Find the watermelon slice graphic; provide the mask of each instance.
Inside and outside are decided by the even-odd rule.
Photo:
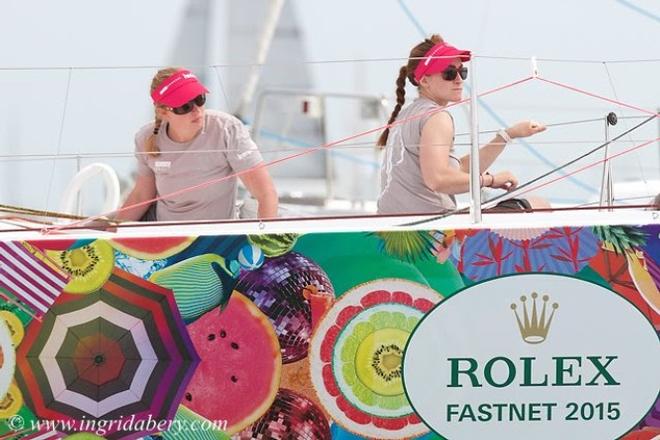
[[[116,238],[109,241],[112,246],[119,251],[127,255],[145,260],[153,260],[167,258],[180,252],[190,245],[195,239],[195,237],[130,237],[128,238]]]
[[[227,433],[233,434],[248,426],[264,414],[272,404],[279,389],[282,360],[277,336],[269,319],[245,296],[234,290],[225,309],[216,308],[205,314],[187,328],[201,361],[186,391],[182,404],[196,413],[209,420],[227,420]]]
[[[413,329],[421,319],[442,297],[435,291],[424,285],[401,279],[380,279],[357,286],[345,293],[323,318],[312,338],[310,356],[313,384],[323,405],[335,422],[353,433],[370,438],[387,439],[400,439],[417,436],[427,433],[428,429],[413,411],[404,392],[401,372],[403,351]]]

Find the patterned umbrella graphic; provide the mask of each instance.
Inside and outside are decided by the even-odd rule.
[[[29,326],[27,334],[17,353],[18,363],[17,380],[24,393],[28,405],[41,419],[85,421],[91,427],[90,421],[119,421],[114,425],[106,423],[109,439],[132,439],[156,431],[155,423],[145,422],[172,419],[188,383],[199,361],[177,308],[171,291],[116,268],[108,281],[99,290],[84,296],[62,295],[40,323],[35,322]],[[131,420],[133,427],[121,422]]]

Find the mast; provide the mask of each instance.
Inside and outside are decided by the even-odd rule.
[[[258,44],[255,62],[252,65],[246,81],[244,90],[239,102],[236,113],[239,117],[243,117],[247,112],[254,96],[261,73],[261,65],[265,62],[274,36],[275,30],[279,21],[284,4],[284,0],[272,0],[270,4],[270,8],[267,15]]]
[[[175,39],[175,45],[170,58],[175,66],[187,67],[196,70],[197,75],[203,83],[207,82],[206,73],[206,69],[198,69],[199,67],[208,65],[209,43],[211,40],[210,36],[213,16],[212,11],[212,4],[210,0],[188,0],[183,17],[180,22],[177,36]]]

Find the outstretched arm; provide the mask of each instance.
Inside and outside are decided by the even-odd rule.
[[[453,122],[450,116],[444,112],[439,112],[430,118],[423,127],[420,142],[420,164],[422,175],[425,185],[434,191],[449,194],[455,194],[466,193],[469,189],[469,172],[449,166],[449,154],[453,141]],[[518,181],[514,175],[506,170],[495,174],[481,177],[481,182],[483,186],[511,191],[517,187]]]
[[[485,172],[502,152],[507,142],[502,136],[498,134],[487,144],[480,148],[479,153],[479,157],[480,173]],[[511,139],[527,137],[546,130],[545,126],[535,121],[521,121],[505,130]],[[465,172],[469,172],[470,162],[470,154],[464,156],[460,159],[461,165],[461,169]]]
[[[127,198],[122,207],[115,217],[118,220],[138,221],[142,217],[149,207],[149,204],[145,204],[134,208],[124,210],[124,208],[152,199],[156,196],[155,178],[154,178],[153,174],[146,175],[142,174],[137,177],[134,187]]]
[[[269,218],[273,218],[277,216],[278,206],[278,196],[271,178],[268,172],[264,166],[260,166],[240,176],[241,180],[251,194],[258,201],[258,217],[262,219]]]

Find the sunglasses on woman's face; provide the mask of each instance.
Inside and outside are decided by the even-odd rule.
[[[466,66],[462,66],[458,68],[452,65],[441,72],[443,80],[450,81],[454,81],[459,74],[463,81],[468,77],[468,70]]]
[[[202,107],[206,102],[206,98],[204,94],[202,94],[188,102],[178,107],[172,108],[167,108],[177,115],[184,115],[189,113],[193,110],[195,105],[198,107]]]

